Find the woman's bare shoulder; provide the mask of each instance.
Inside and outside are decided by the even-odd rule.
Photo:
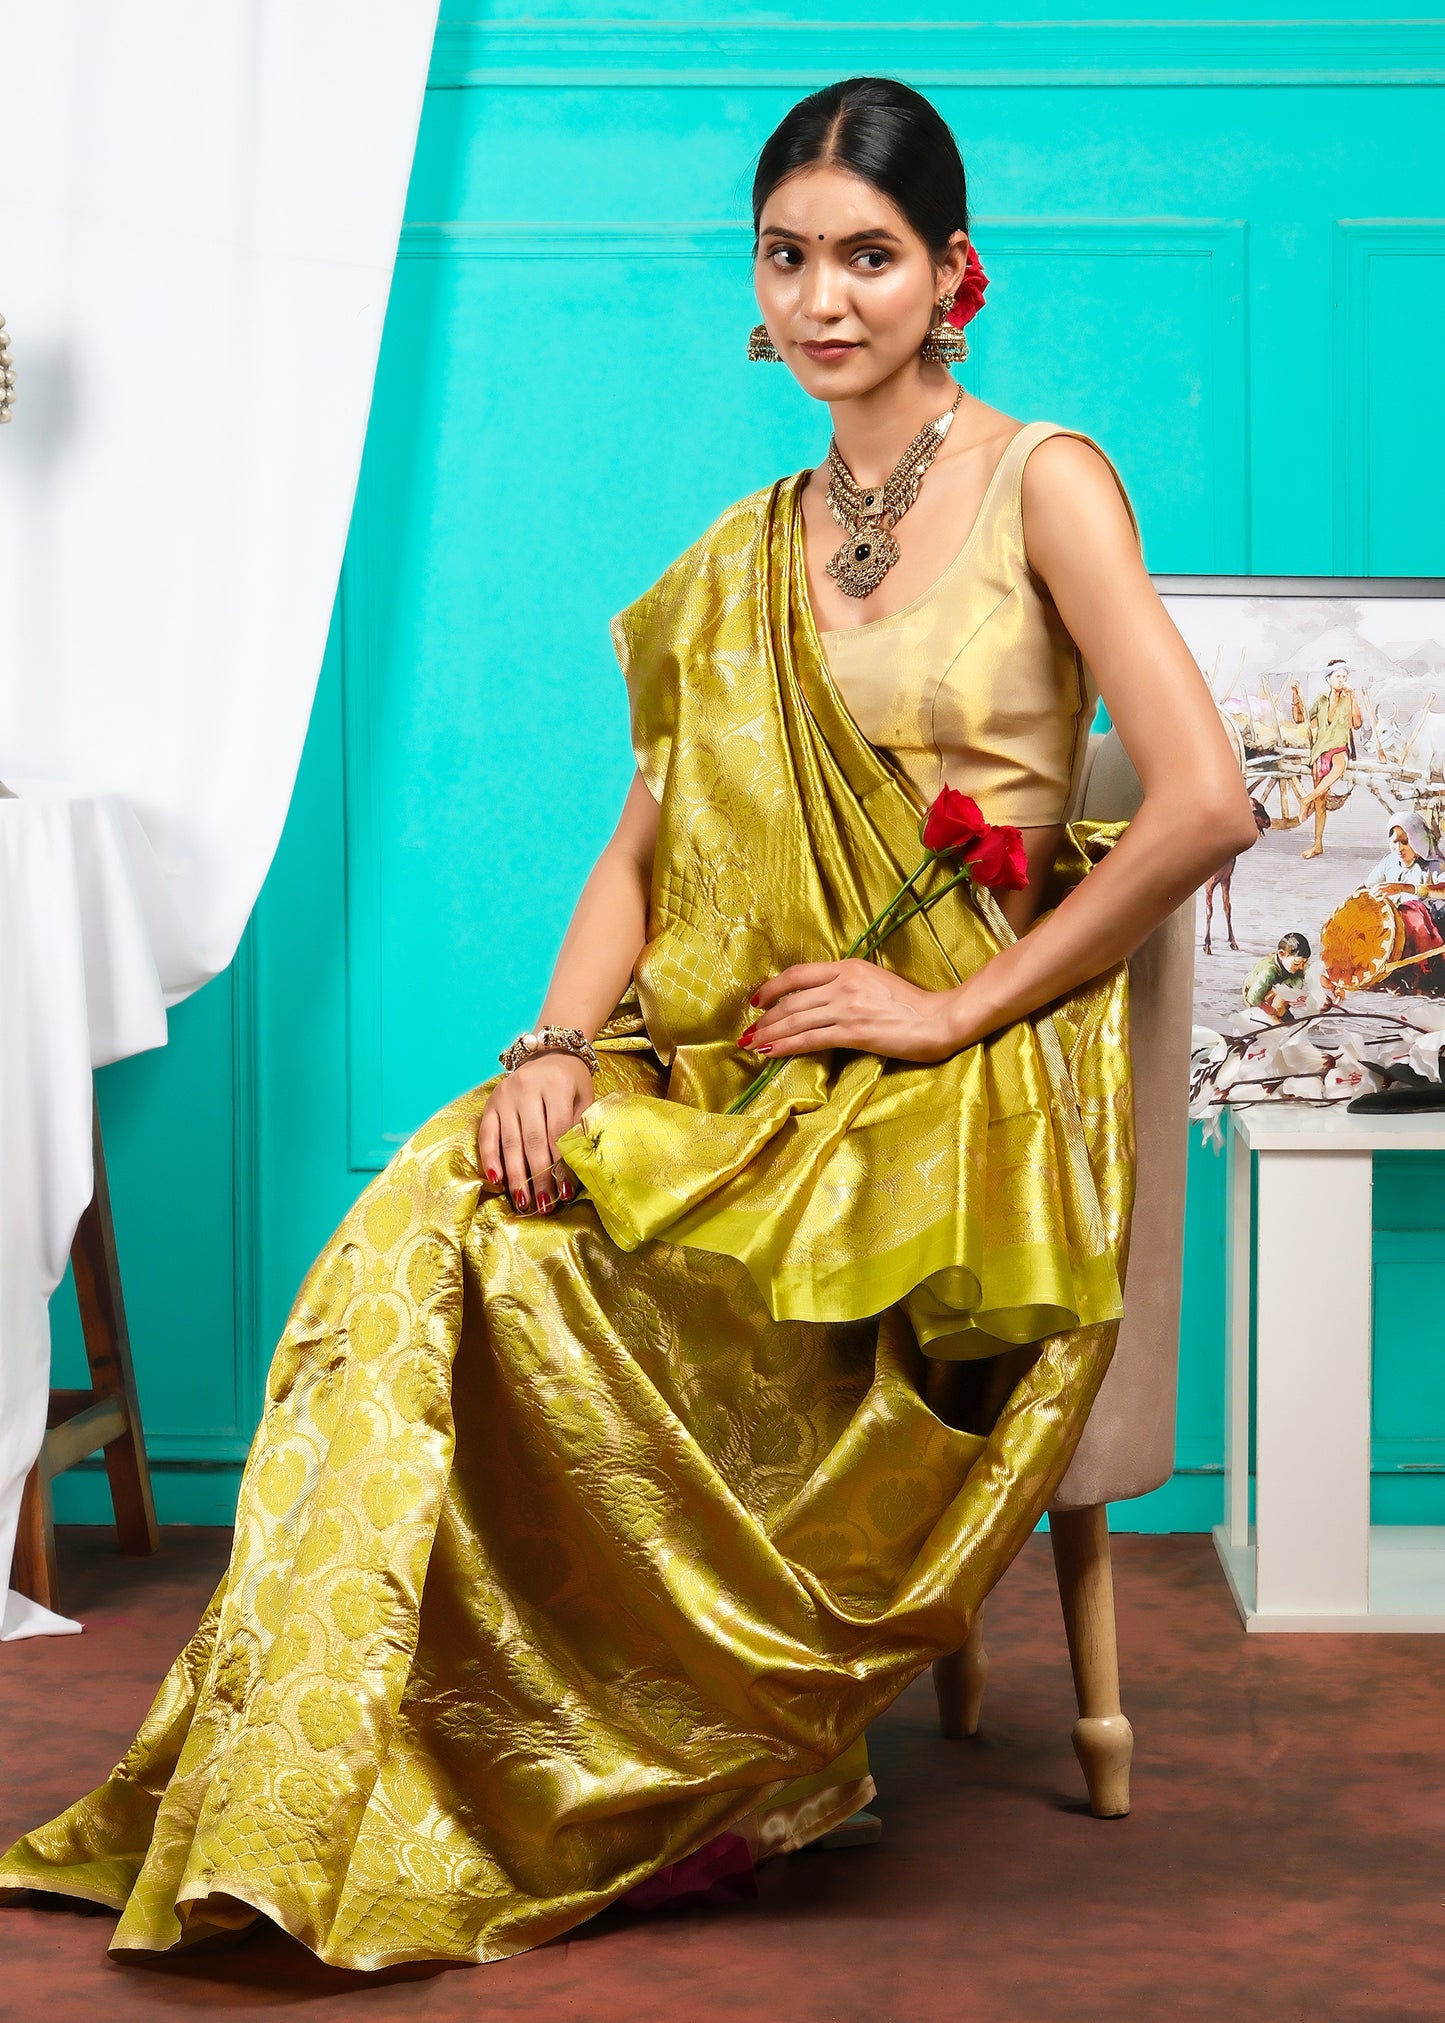
[[[1121,475],[1107,452],[1087,433],[1060,429],[1034,442],[1025,460],[1020,485],[1020,501],[1026,547],[1031,562],[1048,581],[1050,562],[1087,547],[1097,561],[1114,554],[1139,560],[1140,543],[1136,516]]]
[[[1043,435],[1032,447],[1023,467],[1022,483],[1024,502],[1057,498],[1086,500],[1092,495],[1118,494],[1120,481],[1111,457],[1092,436],[1067,424],[1043,424],[1054,432]]]

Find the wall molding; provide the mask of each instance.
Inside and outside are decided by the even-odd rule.
[[[343,765],[343,823],[345,879],[345,1016],[348,1167],[354,1172],[377,1172],[386,1166],[397,1147],[384,1137],[382,1004],[383,1000],[382,855],[371,701],[375,658],[369,594],[371,522],[367,466],[364,457],[355,495],[339,589]],[[398,257],[407,257],[407,230]]]
[[[262,1222],[260,1211],[261,1139],[258,917],[253,909],[231,965],[233,1128],[233,1250],[237,1449],[220,1458],[245,1459],[259,1411],[273,1344],[261,1340]]]
[[[1249,388],[1248,272],[1248,224],[1243,220],[1173,217],[1126,219],[978,218],[971,229],[981,245],[997,254],[1141,258],[1183,258],[1209,262],[1209,384],[1204,394],[1211,404],[1213,500],[1213,571],[1248,573],[1251,564],[1249,430],[1240,423],[1247,412]]]
[[[1338,572],[1370,576],[1370,392],[1372,365],[1370,354],[1369,266],[1377,255],[1445,259],[1445,219],[1380,219],[1336,219],[1333,229],[1333,410],[1335,418],[1333,488],[1334,514],[1333,538],[1334,566]]]
[[[472,220],[407,222],[402,228],[397,259],[512,260],[532,258],[554,260],[571,252],[579,256],[629,259],[712,259],[738,253],[751,260],[752,236],[750,228],[734,220],[675,221],[573,220]]]
[[[146,1429],[146,1449],[151,1461],[175,1469],[234,1469],[249,1453],[270,1351],[259,1335],[261,1257],[260,1253],[259,1177],[260,1173],[256,921],[254,912],[244,931],[228,971],[231,1023],[232,1175],[231,1257],[233,1293],[231,1425],[179,1431]]]
[[[1392,1430],[1382,1427],[1382,1391],[1377,1380],[1371,1386],[1371,1443],[1373,1476],[1445,1475],[1445,1430],[1426,1413],[1423,1427],[1414,1421],[1415,1413],[1423,1410],[1416,1385],[1411,1389],[1409,1429],[1397,1424]],[[1376,1227],[1373,1238],[1375,1331],[1376,1341],[1381,1337],[1379,1314],[1382,1285],[1428,1284],[1445,1261],[1445,1230],[1437,1228],[1392,1229]]]
[[[879,72],[904,76],[916,85],[998,88],[1054,87],[1425,86],[1445,83],[1445,20],[1130,21],[1067,19],[1029,21],[720,23],[707,20],[660,23],[625,20],[442,23],[437,31],[428,89],[552,88],[814,87],[831,78]]]

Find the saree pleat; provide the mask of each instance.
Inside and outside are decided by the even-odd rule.
[[[933,1658],[957,1647],[1065,1471],[1114,1347],[1132,1186],[1126,974],[1121,966],[1037,1018],[930,1068],[851,1053],[794,1059],[751,1111],[721,1115],[753,1071],[734,1043],[749,991],[783,963],[836,953],[916,861],[917,808],[832,695],[806,605],[793,478],[736,506],[616,623],[640,766],[663,804],[647,945],[631,989],[600,1036],[597,1096],[563,1146],[587,1192],[545,1217],[522,1214],[478,1176],[475,1137],[490,1081],[429,1119],[360,1197],[307,1274],[276,1352],[241,1489],[231,1565],[130,1749],[107,1781],[0,1859],[0,1886],[88,1897],[119,1909],[115,1949],[164,1949],[269,1916],[329,1962],[368,1969],[410,1959],[498,1959],[561,1933],[730,1828],[761,1854],[804,1844],[867,1799],[865,1727]],[[954,895],[889,945],[884,960],[933,988],[970,974],[1009,934],[1000,915]],[[926,1404],[924,1352],[989,1357],[1011,1343],[1038,1344],[991,1425],[960,1431]],[[1112,838],[1076,829],[1059,864],[1065,887]]]

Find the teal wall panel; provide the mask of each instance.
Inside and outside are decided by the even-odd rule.
[[[102,1072],[101,1089],[143,1402],[163,1518],[225,1519],[272,1345],[309,1261],[369,1175],[430,1110],[490,1072],[499,1046],[532,1017],[579,882],[615,816],[630,771],[624,696],[607,624],[732,498],[822,455],[827,421],[784,372],[744,363],[752,301],[745,213],[752,156],[803,89],[863,69],[902,75],[929,91],[961,137],[990,292],[962,376],[971,391],[1012,413],[1081,425],[1107,446],[1131,488],[1154,571],[1433,573],[1445,568],[1437,334],[1445,307],[1445,158],[1438,146],[1445,29],[1424,19],[1353,20],[1347,3],[1290,23],[1250,0],[1217,21],[1162,21],[1155,0],[1111,0],[1107,22],[1081,23],[1016,3],[985,23],[880,20],[876,0],[774,0],[701,23],[686,0],[609,0],[606,9],[505,0],[480,20],[448,0],[437,39],[343,580],[294,801],[254,922],[234,970],[172,1014],[169,1049]],[[1384,1522],[1445,1518],[1445,1402],[1430,1298],[1445,1237],[1445,1163],[1378,1162],[1376,1511]],[[1223,1424],[1223,1160],[1192,1145],[1177,1475],[1163,1491],[1115,1511],[1117,1524],[1201,1530],[1219,1516]],[[104,1483],[92,1467],[58,1485],[62,1515],[102,1518]],[[74,1380],[79,1357],[68,1293],[56,1298],[58,1381]]]
[[[1445,404],[1439,393],[1440,332],[1445,320],[1445,221],[1341,220],[1335,226],[1336,376],[1335,400],[1340,462],[1336,485],[1336,562],[1342,572],[1436,575],[1445,567],[1445,509],[1438,486],[1425,484],[1427,472],[1440,470],[1445,456]]]

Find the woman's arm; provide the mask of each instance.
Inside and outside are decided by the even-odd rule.
[[[635,774],[616,827],[583,887],[565,935],[537,1022],[577,1027],[591,1040],[613,1011],[624,992],[646,938],[648,900],[659,810],[640,773]],[[554,1052],[523,1064],[497,1083],[479,1123],[478,1148],[482,1171],[491,1184],[505,1182],[519,1210],[532,1200],[544,1211],[574,1192],[571,1176],[558,1160],[557,1141],[593,1099],[592,1076],[585,1063],[574,1056]]]
[[[1048,586],[1064,623],[1087,661],[1143,788],[1141,808],[1113,849],[1052,912],[953,991],[927,992],[867,962],[799,964],[762,984],[755,1001],[764,1008],[749,1043],[778,1055],[842,1045],[917,1060],[941,1059],[1054,1000],[1130,955],[1222,862],[1252,846],[1258,835],[1244,783],[1204,678],[1151,583],[1113,474],[1091,446],[1073,437],[1053,437],[1038,445],[1024,466],[1024,527],[1031,568]]]

